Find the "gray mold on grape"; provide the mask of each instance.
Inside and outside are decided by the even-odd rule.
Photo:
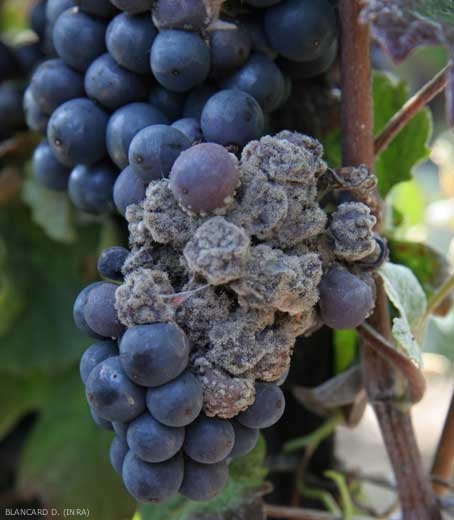
[[[192,216],[181,209],[169,188],[169,181],[165,179],[150,182],[144,202],[128,207],[126,215],[129,224],[131,253],[124,266],[125,282],[117,291],[117,308],[121,322],[129,327],[137,323],[175,321],[186,333],[192,346],[190,368],[204,386],[204,413],[211,417],[232,418],[248,408],[255,400],[255,382],[277,382],[288,371],[296,337],[310,334],[322,324],[318,308],[320,280],[336,261],[373,285],[372,277],[363,273],[358,263],[376,254],[377,244],[373,231],[375,219],[363,203],[342,203],[329,215],[320,205],[321,194],[339,187],[323,159],[323,147],[316,139],[286,130],[275,136],[266,136],[245,146],[240,161],[240,183],[233,202],[222,216]],[[374,177],[363,168],[349,169],[351,175],[347,182],[366,191],[375,187]]]

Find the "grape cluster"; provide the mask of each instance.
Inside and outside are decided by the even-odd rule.
[[[100,274],[111,281],[96,282],[80,292],[73,310],[78,328],[98,340],[86,350],[81,362],[81,374],[92,415],[99,425],[116,430],[111,449],[111,464],[120,473],[129,492],[140,501],[160,501],[178,492],[192,500],[207,500],[218,494],[227,481],[229,461],[254,449],[260,430],[274,425],[284,413],[285,401],[280,387],[288,373],[296,337],[313,332],[323,324],[336,328],[356,327],[370,314],[374,305],[374,283],[370,272],[383,257],[383,243],[373,232],[375,220],[366,204],[345,201],[329,212],[320,205],[321,196],[338,187],[338,181],[324,161],[321,143],[305,135],[285,131],[247,143],[239,158],[217,143],[198,143],[179,154],[171,169],[169,178],[150,180],[144,200],[126,208],[130,234],[130,250],[118,247],[105,250],[97,263]],[[374,178],[365,168],[350,168],[348,178],[356,188],[374,189]]]
[[[219,144],[237,152],[250,141],[265,134],[269,125],[269,114],[282,108],[289,96],[294,68],[307,77],[318,75],[329,68],[337,55],[337,25],[335,8],[329,0],[240,1],[210,0],[40,0],[32,12],[32,23],[41,37],[46,58],[34,72],[24,98],[27,121],[30,128],[44,136],[32,160],[35,178],[51,190],[67,190],[74,205],[86,213],[103,214],[118,210],[123,216],[128,205],[144,199],[146,187],[150,181],[168,176],[177,157],[196,143],[207,142]]]
[[[36,67],[44,58],[43,41],[42,4],[36,4],[31,11],[29,17],[29,25],[32,30],[20,36],[19,41],[12,45],[2,40],[0,35],[0,142],[13,137],[16,133],[25,131],[33,116],[25,111],[23,105],[24,83]]]

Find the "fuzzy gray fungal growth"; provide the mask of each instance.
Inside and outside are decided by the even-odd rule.
[[[375,188],[375,177],[364,167],[343,169],[341,173],[327,169],[321,144],[313,138],[293,132],[284,131],[273,137],[267,136],[249,143],[243,150],[240,165],[240,183],[233,202],[222,216],[203,217],[189,214],[180,208],[165,179],[150,182],[144,203],[130,206],[126,213],[130,231],[131,252],[123,267],[125,282],[116,292],[116,303],[120,321],[127,326],[160,321],[175,321],[186,333],[191,345],[190,369],[201,381],[204,391],[204,412],[209,416],[232,418],[249,407],[255,400],[254,384],[258,381],[278,382],[288,371],[295,340],[300,335],[309,335],[321,326],[319,289],[322,276],[337,262],[373,287],[372,271],[386,245],[373,234],[375,220],[366,204],[354,202],[339,205],[329,218],[319,203],[321,196],[340,188],[358,193]]]
[[[247,378],[233,377],[218,368],[214,368],[212,364],[204,358],[197,358],[194,362],[194,368],[198,377],[202,384],[204,389],[204,411],[207,416],[216,416],[222,418],[230,418],[245,410],[254,402],[255,396],[254,377]]]
[[[373,228],[376,222],[376,218],[370,213],[369,207],[362,203],[350,202],[339,205],[336,211],[331,216],[330,230],[334,241],[334,247],[335,255],[339,258],[352,262],[362,259],[373,253],[376,247],[376,243],[374,239]]]
[[[132,327],[141,324],[172,321],[174,318],[175,311],[171,304],[170,299],[163,298],[164,295],[172,295],[174,292],[169,280],[167,274],[161,271],[139,268],[126,276],[125,283],[116,290],[116,309],[120,322],[128,327]]]
[[[167,178],[159,181],[150,183],[146,193],[146,198],[144,202],[144,207],[143,222],[150,234],[153,240],[161,244],[169,244],[178,249],[183,247],[186,242],[190,239],[194,228],[193,219],[181,210],[169,187]]]
[[[317,303],[318,299],[317,287],[322,275],[322,265],[317,255],[309,254],[299,257],[287,255],[278,249],[273,249],[266,245],[260,245],[253,248],[247,264],[245,276],[236,282],[231,284],[232,289],[238,294],[239,303],[246,308],[263,309],[273,308],[279,311],[295,314],[305,312]]]
[[[184,249],[184,256],[191,272],[202,276],[212,285],[221,285],[241,277],[249,253],[250,241],[244,230],[227,221],[222,217],[214,217],[207,221],[198,228],[193,237]]]
[[[241,158],[242,169],[249,171],[260,171],[265,174],[270,180],[274,180],[281,183],[290,183],[313,184],[316,171],[313,156],[309,150],[298,146],[284,139],[280,140],[270,136],[266,136],[257,141],[251,141],[243,150]]]

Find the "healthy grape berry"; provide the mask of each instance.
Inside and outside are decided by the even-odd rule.
[[[237,419],[240,424],[249,428],[258,429],[268,428],[274,424],[280,419],[284,412],[285,404],[285,399],[282,391],[277,385],[269,383],[256,383],[255,387],[256,389],[255,401],[248,409],[240,414]]]
[[[170,188],[175,197],[182,207],[194,213],[208,213],[227,206],[233,201],[233,196],[239,181],[238,161],[233,155],[226,151],[224,147],[213,143],[203,143],[194,146],[180,154],[173,166],[170,175]]]
[[[129,253],[127,249],[119,246],[115,246],[103,250],[98,260],[97,267],[99,273],[106,278],[117,281],[123,281],[123,275],[121,271],[123,265]]]
[[[116,342],[109,340],[105,340],[96,342],[86,349],[80,361],[80,374],[82,382],[85,384],[92,370],[100,363],[110,357],[118,356],[118,348]]]
[[[115,292],[118,287],[114,284],[106,282],[102,282],[91,289],[88,294],[84,310],[84,317],[88,326],[98,334],[102,336],[111,338],[118,337],[122,334],[124,327],[118,320],[115,308]]]
[[[185,497],[191,500],[200,501],[206,501],[211,499],[218,495],[224,487],[228,478],[228,466],[225,460],[214,464],[201,464],[186,457],[184,467],[184,479],[179,491]]]

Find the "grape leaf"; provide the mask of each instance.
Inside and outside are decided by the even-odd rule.
[[[87,341],[75,328],[72,318],[72,304],[80,289],[91,280],[83,280],[83,271],[84,265],[96,249],[98,241],[98,228],[93,226],[84,226],[81,230],[81,239],[74,244],[66,245],[52,241],[31,220],[28,210],[22,206],[9,206],[0,208],[0,237],[5,245],[6,260],[9,267],[8,276],[23,299],[21,309],[2,331],[0,346],[0,355],[4,372],[24,377],[28,374],[44,373],[48,375],[61,372],[74,365],[79,358]],[[8,299],[0,297],[0,315],[7,313],[12,306],[16,305],[16,291]]]
[[[427,300],[422,288],[413,272],[405,266],[387,262],[378,271],[384,283],[384,287],[388,297],[400,316],[393,318],[393,322],[392,333],[397,342],[411,360],[415,362],[418,367],[422,367],[421,350],[414,332],[427,307]]]
[[[73,220],[73,214],[67,194],[63,192],[50,191],[36,181],[34,177],[30,177],[24,182],[22,194],[23,200],[28,204],[32,211],[33,220],[42,228],[51,239],[65,243],[71,243],[75,241],[76,237],[76,232]]]
[[[378,189],[383,199],[395,184],[411,179],[411,171],[414,166],[428,157],[430,150],[427,145],[431,132],[432,127],[430,113],[427,108],[417,114],[397,135],[384,151],[379,154],[375,164],[376,173],[378,180]],[[408,88],[403,81],[393,81],[388,75],[381,73],[375,73],[373,85],[374,113],[374,131],[376,135],[381,131],[392,116],[407,100],[409,95]]]
[[[451,267],[447,258],[441,253],[427,244],[403,241],[391,239],[387,242],[390,248],[390,261],[405,265],[416,275],[427,297],[430,298],[442,285],[449,277],[451,273]],[[450,298],[446,305],[449,308]]]
[[[85,401],[83,387],[75,369],[67,377],[55,383],[49,391],[50,400],[26,442],[19,466],[18,481],[18,489],[30,496],[38,496],[47,508],[56,508],[62,517],[64,508],[89,509],[90,517],[98,520],[122,520],[131,518],[136,507],[135,503],[128,495],[124,489],[120,478],[111,467],[109,461],[109,446],[113,436],[111,432],[99,430],[92,421]]]
[[[144,505],[140,511],[142,520],[188,520],[195,517],[202,517],[206,514],[209,518],[211,513],[221,514],[222,512],[231,511],[256,498],[257,494],[255,491],[263,482],[267,472],[263,464],[265,453],[265,442],[261,436],[256,447],[250,454],[235,461],[229,467],[229,482],[221,494],[208,502],[194,502],[178,496],[160,505]]]

